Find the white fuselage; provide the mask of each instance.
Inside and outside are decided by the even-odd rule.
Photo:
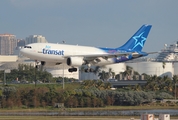
[[[79,55],[85,57],[87,55],[103,54],[107,53],[106,52],[102,50],[95,47],[84,46],[72,45],[61,44],[45,43],[36,43],[34,44],[28,44],[26,48],[22,48],[21,51],[22,54],[27,57],[34,60],[50,62],[55,63],[59,62],[66,63],[66,56],[70,57],[71,56]],[[101,61],[98,65],[112,64],[113,62],[113,60],[111,59],[106,60],[102,58],[101,57]]]

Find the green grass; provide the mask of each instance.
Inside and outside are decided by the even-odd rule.
[[[178,106],[109,106],[105,107],[98,107],[92,108],[94,107],[77,108],[65,108],[65,110],[70,111],[100,111],[104,110],[102,111],[107,110],[142,110],[146,109],[144,110],[149,109],[178,109]],[[27,112],[44,111],[62,111],[62,109],[61,108],[57,108],[48,107],[44,108],[17,108],[7,109],[9,108],[0,109],[0,112],[9,112],[11,111],[14,112],[12,111],[16,112],[20,111]]]

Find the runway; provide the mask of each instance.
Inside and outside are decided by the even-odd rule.
[[[121,117],[123,116],[0,116],[0,120],[50,120],[48,119],[53,120],[60,120],[58,119],[63,120],[102,120],[100,119],[105,120],[140,120],[140,117],[138,116],[135,118],[131,116],[130,117],[125,116]],[[178,118],[173,117],[175,118],[171,119],[169,120],[178,120]],[[159,120],[156,116],[156,119],[154,120]]]

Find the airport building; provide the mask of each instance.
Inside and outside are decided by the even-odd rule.
[[[14,56],[16,55],[12,56],[0,55],[0,62],[1,64],[5,62],[6,63],[12,62],[16,62],[18,60],[18,56]]]

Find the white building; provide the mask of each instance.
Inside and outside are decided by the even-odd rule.
[[[64,71],[61,67],[61,69],[57,68],[46,68],[46,72],[47,71],[53,75],[53,77],[64,77],[62,76],[69,78],[73,78],[78,79],[79,78],[79,74],[77,70],[77,72],[68,72],[68,69],[64,69]]]
[[[0,71],[1,70],[7,69],[2,67],[1,67],[4,63],[4,62],[8,64],[12,62],[14,62],[14,63],[18,60],[18,56],[10,56],[0,55]]]
[[[0,55],[0,63],[3,62],[16,62],[18,60],[18,56],[14,56],[16,55],[12,56]]]
[[[31,35],[28,37],[26,37],[26,44],[35,43],[47,43],[47,42],[46,38],[41,35]]]
[[[140,74],[146,73],[146,74],[150,75],[165,76],[169,76],[171,79],[174,74],[174,68],[172,63],[171,62],[167,63],[165,63],[165,68],[163,68],[163,62],[136,62],[132,63],[127,63],[125,64],[131,67]],[[178,70],[178,66],[177,64],[177,68]]]

